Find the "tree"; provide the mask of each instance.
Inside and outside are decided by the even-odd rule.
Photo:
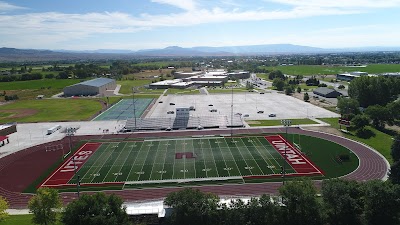
[[[297,93],[301,93],[301,87],[299,85],[297,88]]]
[[[217,195],[210,193],[204,193],[196,189],[186,188],[180,191],[173,192],[168,195],[164,201],[165,204],[173,208],[173,211],[170,220],[171,224],[181,225],[189,224],[194,225],[211,224],[215,224],[215,220],[217,219],[217,211],[219,199]]]
[[[390,181],[394,184],[400,185],[400,161],[398,161],[394,162],[391,166],[390,173],[389,172],[389,177]]]
[[[394,185],[390,182],[385,182],[376,180],[365,183],[364,188],[364,215],[367,225],[398,225],[400,221],[400,206],[399,202],[400,194],[400,189],[398,185]]]
[[[309,95],[306,91],[304,94],[304,98],[303,96],[304,101],[308,102],[310,98],[309,99]]]
[[[348,91],[350,97],[358,100],[361,106],[366,108],[371,105],[381,105],[383,106],[397,98],[398,92],[398,85],[396,89],[396,84],[395,80],[381,76],[375,77],[362,76],[356,79],[355,79],[349,84]]]
[[[283,80],[279,78],[275,78],[273,81],[273,84],[272,85],[276,87],[278,91],[283,91],[283,89],[285,85],[285,84],[284,80]]]
[[[379,129],[383,129],[386,123],[391,124],[393,124],[393,118],[388,108],[380,105],[371,105],[373,106],[369,106],[365,111],[365,114],[369,116],[369,117],[372,121],[372,123],[375,127]]]
[[[400,101],[396,101],[389,103],[387,106],[387,107],[392,115],[393,118],[396,119],[400,119]]]
[[[279,78],[283,80],[287,79],[286,78],[283,73],[279,70],[274,70],[270,72],[269,77],[270,80],[274,80],[275,78]]]
[[[327,218],[328,224],[335,225],[345,225],[350,224],[354,225],[361,224],[361,217],[363,204],[362,199],[362,192],[359,185],[356,181],[352,181],[337,179],[333,179],[329,180],[324,180],[322,184],[322,192],[324,207]]]
[[[399,134],[394,137],[394,140],[391,147],[391,155],[394,162],[400,161],[400,134]]]
[[[366,126],[369,125],[370,122],[368,117],[364,115],[357,115],[352,118],[351,123],[354,127],[356,129],[362,129]]]
[[[121,207],[123,202],[121,198],[113,194],[109,195],[102,193],[97,193],[93,195],[83,194],[79,199],[75,200],[68,205],[62,215],[62,222],[66,225],[106,225],[110,224],[117,225],[126,225],[130,224],[130,223],[125,207]]]
[[[40,188],[36,191],[36,195],[31,198],[28,204],[28,207],[31,213],[33,213],[32,222],[36,224],[45,225],[54,224],[58,220],[59,212],[60,207],[61,208],[62,204],[61,200],[56,189],[44,188]]]
[[[283,209],[284,224],[291,225],[317,225],[321,224],[321,213],[320,211],[321,207],[320,203],[316,200],[316,189],[311,180],[309,179],[298,179],[293,181],[288,182],[283,186],[279,187],[279,192],[284,200],[284,204],[286,205]]]
[[[6,211],[8,208],[8,203],[6,199],[1,196],[0,197],[0,222],[3,221],[9,216],[7,212]]]
[[[341,84],[341,85],[338,86],[338,89],[343,90],[341,89],[345,89],[345,86]]]
[[[353,114],[358,114],[359,110],[359,104],[357,100],[352,98],[339,97],[338,99],[337,106],[339,110],[340,114],[344,115]]]
[[[287,87],[286,85],[285,91],[286,96],[287,95],[291,95],[293,92],[292,86],[288,85]]]

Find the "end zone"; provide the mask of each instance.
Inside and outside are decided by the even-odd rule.
[[[266,136],[265,139],[273,146],[275,150],[279,152],[286,161],[296,172],[296,174],[309,175],[314,175],[318,174],[321,175],[325,174],[318,168],[305,156],[296,148],[294,147],[286,140],[280,135],[274,135],[272,136]]]
[[[102,143],[86,143],[68,159],[60,166],[58,167],[56,171],[49,176],[39,187],[47,187],[62,186],[66,185],[72,179],[75,174],[84,164],[90,157],[99,147]]]

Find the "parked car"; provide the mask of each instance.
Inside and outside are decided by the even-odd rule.
[[[167,111],[167,114],[174,114],[174,111]]]
[[[242,117],[249,117],[249,114],[246,114]]]
[[[211,109],[208,111],[213,112],[217,112],[217,109]]]
[[[175,103],[169,103],[169,105],[175,105]]]
[[[163,101],[159,101],[158,103],[163,103]]]
[[[261,114],[265,112],[261,110],[257,112],[257,113]]]
[[[209,104],[208,106],[213,106],[213,104]]]
[[[276,117],[276,114],[269,114],[269,117]]]

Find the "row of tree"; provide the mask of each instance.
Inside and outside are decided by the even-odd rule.
[[[352,98],[348,98],[340,97],[338,101],[337,106],[341,115],[345,118],[352,121],[353,127],[356,129],[362,129],[371,123],[375,128],[382,130],[385,128],[385,125],[395,125],[396,121],[400,120],[400,101],[395,101],[391,102],[386,105],[369,105],[362,113],[359,107],[359,103],[356,99]]]
[[[197,189],[187,188],[169,194],[163,202],[172,208],[172,214],[162,224],[185,225],[234,225],[238,224],[257,225],[362,225],[400,225],[400,185],[387,181],[377,181],[359,182],[341,179],[322,180],[321,194],[319,195],[313,182],[309,179],[302,178],[289,181],[279,188],[279,196],[273,196],[265,195],[245,201],[240,199],[232,200],[228,203],[220,203],[220,199],[216,194],[202,192]],[[121,198],[115,195],[105,195],[104,193],[84,194],[79,198],[73,201],[63,208],[61,199],[56,189],[40,188],[29,202],[29,209],[33,215],[32,222],[36,224],[45,225],[60,223],[67,225],[106,225],[110,224],[121,225],[132,224],[127,214]],[[6,219],[8,215],[5,211],[9,206],[4,198],[0,198],[0,221]]]
[[[172,215],[168,220],[169,224],[180,225],[205,225],[210,224],[232,225],[237,224],[260,225],[278,225],[282,224],[289,225],[382,225],[395,225],[400,224],[400,186],[390,182],[374,181],[359,183],[352,181],[338,179],[326,180],[322,182],[321,193],[322,197],[318,197],[317,190],[311,180],[302,179],[288,182],[279,189],[280,198],[264,195],[259,198],[253,198],[247,202],[240,200],[233,200],[228,204],[219,204],[219,197],[210,193],[203,193],[196,189],[187,189],[169,194],[164,203],[174,208]]]
[[[19,81],[36,80],[43,79],[43,75],[40,73],[25,73],[27,74],[16,75],[12,75],[0,76],[0,82],[6,82]]]
[[[348,93],[351,98],[355,99],[359,102],[360,106],[366,108],[372,105],[379,105],[384,106],[389,103],[396,99],[400,92],[400,78],[396,77],[385,77],[381,76],[375,77],[362,76],[362,77],[352,80],[350,84],[349,83]]]

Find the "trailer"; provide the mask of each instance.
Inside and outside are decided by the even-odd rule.
[[[50,135],[60,129],[61,129],[61,125],[57,125],[47,130],[47,135]]]

